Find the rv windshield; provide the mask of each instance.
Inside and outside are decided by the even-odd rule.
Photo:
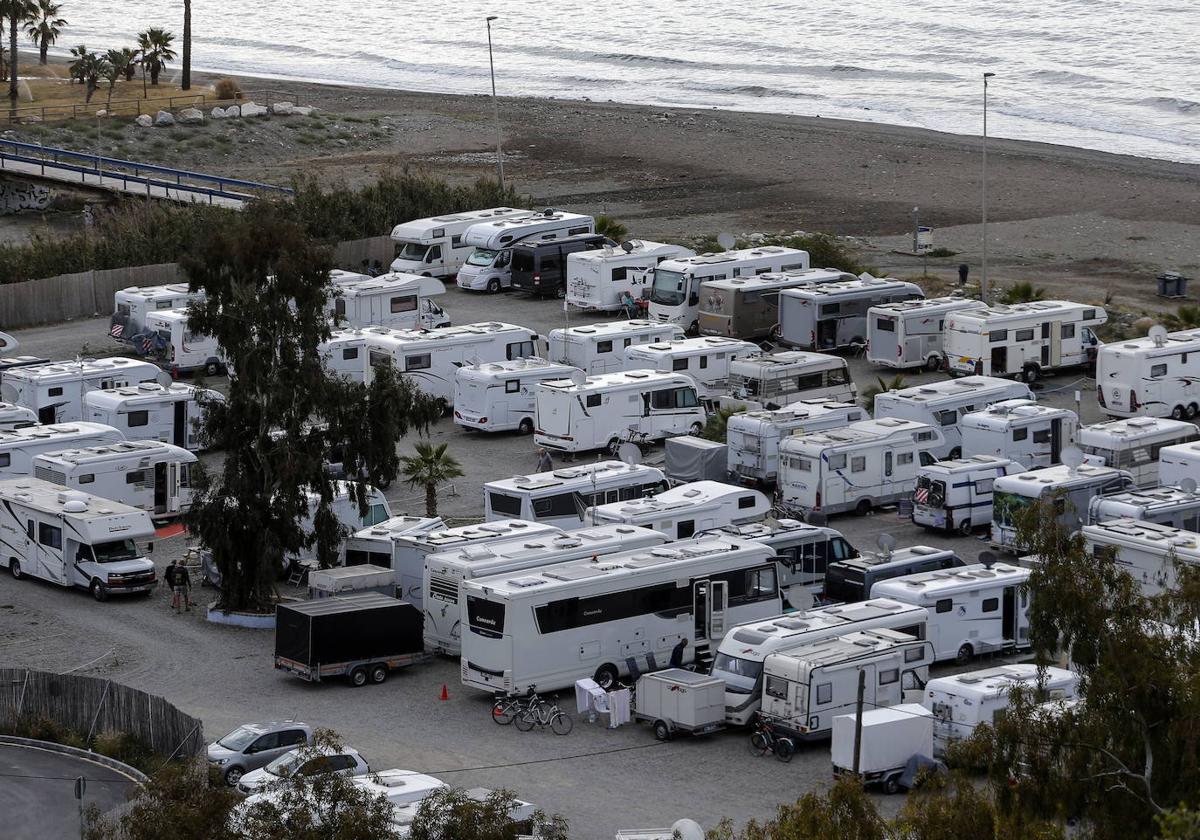
[[[429,246],[425,244],[414,242],[408,242],[397,248],[396,255],[397,259],[420,262],[424,260]]]
[[[1034,499],[1013,493],[996,491],[993,497],[993,520],[1002,526],[1015,527],[1020,514],[1034,503]]]
[[[484,267],[491,266],[496,258],[498,252],[494,250],[480,248],[476,248],[471,254],[466,261],[468,265]]]
[[[718,653],[712,668],[712,675],[720,677],[726,684],[726,690],[737,694],[749,694],[753,692],[762,673],[762,663],[736,657],[723,653]]]
[[[92,546],[93,552],[96,562],[101,563],[107,563],[138,559],[140,555],[135,543],[131,538],[126,540],[101,543]]]
[[[682,272],[674,271],[668,271],[658,268],[655,273],[650,300],[654,303],[670,306],[676,306],[681,304],[685,301],[687,279]]]

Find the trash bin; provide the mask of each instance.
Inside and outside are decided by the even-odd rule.
[[[1182,298],[1187,296],[1187,284],[1189,279],[1176,272],[1165,272],[1157,276],[1158,296],[1169,298]]]

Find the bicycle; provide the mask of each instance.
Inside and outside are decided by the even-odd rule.
[[[531,731],[535,725],[542,728],[548,725],[556,735],[566,735],[573,729],[573,721],[571,717],[559,709],[556,703],[550,703],[534,694],[525,710],[514,718],[514,723],[519,731]]]
[[[526,695],[497,695],[492,706],[491,715],[493,722],[499,725],[510,725],[514,719],[525,712],[536,697],[535,691],[532,687]]]
[[[795,743],[791,737],[777,734],[774,725],[760,715],[756,720],[753,731],[749,740],[749,747],[751,754],[758,756],[764,755],[769,751],[773,752],[778,761],[789,763],[795,752]]]

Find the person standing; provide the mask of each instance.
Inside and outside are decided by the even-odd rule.
[[[171,607],[177,613],[185,610],[190,611],[190,576],[186,568],[175,558],[167,567],[164,578],[172,593]]]
[[[539,455],[535,472],[548,472],[553,471],[554,467],[551,455],[548,450],[544,448],[539,448]]]
[[[686,637],[681,637],[679,641],[672,650],[669,662],[669,667],[674,668],[682,668],[685,653],[688,646],[688,641]]]

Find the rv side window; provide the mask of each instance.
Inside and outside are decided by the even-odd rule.
[[[1022,329],[1015,332],[1015,341],[1021,342],[1028,341],[1032,341],[1034,336],[1034,329]]]
[[[976,494],[987,494],[993,492],[993,487],[994,479],[990,478],[986,478],[982,479],[979,479],[974,482],[974,490]]]
[[[610,353],[613,349],[613,342],[610,340],[597,342],[596,347],[596,353]]]
[[[693,408],[698,407],[698,401],[696,393],[694,389],[685,387],[674,390],[676,408]]]
[[[342,352],[342,356],[343,360],[353,360],[358,358],[359,354],[359,348],[345,348]]]
[[[699,369],[707,369],[708,365],[708,356],[699,356]]]
[[[1007,330],[993,330],[989,332],[989,343],[1001,343],[1006,341],[1008,336]]]
[[[423,370],[431,368],[431,354],[419,354],[405,357],[405,371]]]
[[[777,591],[776,578],[774,566],[746,571],[746,577],[744,602],[753,602],[773,598]]]
[[[0,453],[0,467],[6,467],[10,466],[11,458],[10,453]]]
[[[651,408],[658,410],[662,410],[669,409],[674,407],[674,390],[660,390],[651,392]]]
[[[639,492],[639,488],[632,486],[619,488],[619,501],[626,501],[638,498],[643,494]]]
[[[865,471],[865,456],[856,456],[851,459],[851,473]]]
[[[586,396],[585,403],[586,407],[597,407],[601,405],[602,397],[600,394],[590,394]]]
[[[921,442],[932,441],[934,437],[933,431],[924,431],[923,432],[919,432],[914,435],[914,441]]]
[[[923,661],[924,657],[924,648],[920,646],[905,650],[904,657],[905,663],[909,663]],[[915,626],[903,629],[899,631],[915,637],[920,639],[924,636],[919,631],[922,625],[915,625]]]
[[[534,343],[531,339],[527,341],[510,343],[507,349],[507,356],[508,360],[533,357],[535,354]]]
[[[983,600],[981,607],[983,613],[988,613],[997,611],[999,608],[999,598],[989,598]]]
[[[518,393],[520,390],[520,380],[507,380],[505,383],[505,393]]]
[[[687,357],[673,360],[672,366],[672,370],[677,372],[680,371],[687,371],[689,364],[689,360]]]
[[[126,474],[126,484],[138,484],[145,483],[146,479],[145,471],[139,470],[137,471],[131,471]]]
[[[1084,309],[1082,319],[1084,321],[1090,321],[1096,319],[1096,309]]]
[[[78,481],[79,484],[87,484],[94,483],[94,474],[83,474],[79,476]]]
[[[899,669],[888,669],[879,672],[879,676],[878,678],[880,686],[893,684],[899,681]]]
[[[522,504],[520,497],[493,492],[489,496],[491,510],[495,513],[511,516],[520,516]]]
[[[826,316],[835,315],[840,312],[840,303],[829,303],[831,304],[826,304],[820,307],[820,314],[822,317]]]
[[[569,229],[567,235],[571,236],[587,234],[592,232],[587,225],[574,227]]]
[[[1074,338],[1076,333],[1076,329],[1074,323],[1063,323],[1061,326],[1061,338],[1065,339]]]
[[[806,575],[824,575],[829,561],[830,544],[826,541],[802,546],[794,551],[800,556],[798,564],[793,562],[793,572],[798,571],[794,566],[799,565],[799,571]]]
[[[578,513],[572,493],[565,493],[533,500],[533,509],[536,518],[578,517]]]
[[[391,364],[392,359],[389,353],[378,351],[370,351],[369,356],[369,365],[372,367],[379,367]]]
[[[935,412],[934,415],[941,426],[947,426],[956,425],[958,418],[958,414],[956,410],[952,409]]]
[[[823,383],[823,377],[821,373],[808,374],[797,376],[796,381],[796,388],[801,391],[821,388]]]
[[[816,699],[816,704],[821,705],[830,703],[833,698],[832,683],[817,684]]]
[[[897,454],[897,465],[908,465],[913,463],[913,453],[909,452],[902,452]]]
[[[48,389],[48,396],[52,397],[61,396],[63,393],[63,387],[54,387]]]
[[[417,301],[418,299],[416,295],[405,295],[391,298],[390,305],[390,312],[394,314],[398,313],[414,311],[417,309]]]
[[[623,348],[627,348],[632,345],[633,341],[630,337],[623,340]],[[611,341],[610,343],[610,349],[611,347]]]
[[[850,559],[859,555],[845,539],[838,537],[832,539],[830,543],[834,560],[841,560]]]
[[[922,466],[927,466],[936,462],[936,460],[930,452],[923,450],[919,454],[919,464]]]
[[[462,246],[462,237],[459,233],[451,236],[451,248],[458,248]]]
[[[43,523],[38,523],[38,541],[41,545],[61,550],[62,546],[62,529]]]
[[[767,675],[765,682],[765,691],[768,696],[783,700],[787,700],[787,681],[783,678]]]
[[[834,455],[830,455],[827,460],[829,468],[832,470],[843,469],[846,467],[846,456],[843,454],[836,454]]]
[[[738,501],[738,509],[751,509],[755,507],[755,496],[749,496],[740,497]]]
[[[191,465],[187,464],[181,464],[179,468],[179,486],[185,488],[190,486],[190,473]]]
[[[950,612],[953,608],[953,603],[952,599],[942,599],[937,601],[935,607],[936,613],[940,614]]]
[[[826,385],[840,385],[849,383],[849,374],[847,368],[835,368],[826,372]]]
[[[619,267],[613,269],[611,273],[611,281],[625,281],[628,277],[628,267]]]
[[[801,472],[812,472],[813,463],[811,459],[799,457],[791,458],[791,465]]]
[[[156,301],[156,310],[168,310],[173,308],[173,301],[169,299],[163,300]]]
[[[695,532],[695,524],[694,520],[685,520],[687,521],[682,521],[677,524],[677,539],[684,539],[692,537]]]
[[[130,412],[128,415],[127,425],[131,428],[144,426],[148,425],[148,410]]]
[[[1051,439],[1051,432],[1047,428],[1042,430],[1035,430],[1033,437],[1033,443],[1040,444],[1049,443]]]
[[[1013,429],[1012,436],[1013,442],[1026,440],[1028,436],[1028,429],[1023,428]]]
[[[1151,377],[1159,377],[1167,375],[1168,367],[1166,364],[1155,364],[1157,365],[1152,365],[1150,373]]]
[[[875,324],[877,330],[888,332],[895,332],[895,322],[889,318],[877,318]]]
[[[35,526],[33,520],[27,520],[26,532],[28,539],[35,539]]]

